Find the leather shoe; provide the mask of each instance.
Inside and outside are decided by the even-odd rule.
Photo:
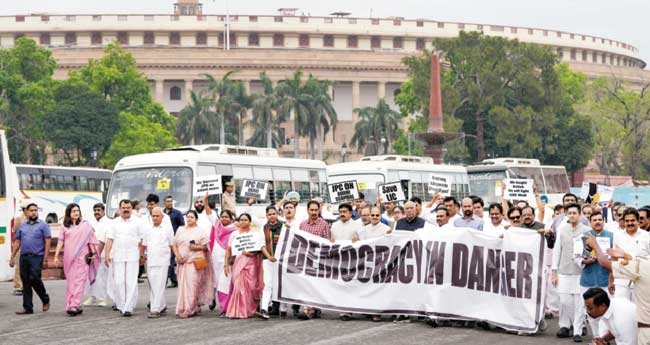
[[[556,335],[559,338],[567,338],[571,337],[571,333],[569,329],[570,328],[563,327],[561,328],[560,328]]]
[[[23,310],[25,309],[17,311],[14,313],[17,315],[24,315],[33,314],[33,311],[31,310]]]

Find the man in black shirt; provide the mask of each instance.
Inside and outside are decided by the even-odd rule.
[[[397,222],[395,230],[399,230],[414,231],[421,228],[425,227],[425,220],[417,216],[417,210],[415,202],[411,201],[407,201],[404,206],[405,212],[405,217],[401,219]]]

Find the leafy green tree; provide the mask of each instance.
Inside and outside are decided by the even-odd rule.
[[[334,136],[338,120],[336,111],[334,108],[329,92],[330,81],[321,81],[310,75],[305,87],[310,96],[308,107],[305,118],[305,124],[302,128],[302,134],[309,138],[310,148],[310,159],[316,159],[315,145],[317,148],[317,159],[323,160],[323,144],[324,138],[331,129]]]
[[[75,82],[80,81],[86,83],[92,89],[104,95],[105,99],[115,106],[119,113],[119,120],[120,128],[101,164],[111,167],[123,156],[147,152],[159,151],[170,147],[169,142],[176,143],[173,134],[175,127],[175,119],[167,113],[161,105],[153,100],[149,84],[145,75],[137,69],[136,62],[131,54],[120,47],[119,43],[113,42],[104,49],[104,56],[99,59],[91,59],[88,64],[77,71],[70,71],[70,81]],[[152,141],[146,141],[150,135],[141,135],[137,132],[139,128],[148,128],[160,136]],[[139,137],[127,137],[130,135],[139,135]],[[133,143],[130,146],[124,143]]]
[[[51,142],[54,148],[62,151],[66,159],[65,165],[88,165],[98,163],[93,159],[101,159],[112,142],[115,135],[119,129],[117,109],[114,105],[105,100],[104,96],[91,89],[86,84],[66,81],[59,84],[54,93],[55,104],[52,110],[44,115],[43,122],[43,131],[46,139]],[[97,157],[92,157],[94,151]]]
[[[558,65],[557,55],[548,48],[498,37],[488,37],[478,33],[462,33],[456,38],[434,40],[433,45],[440,51],[446,66],[441,72],[443,111],[445,115],[445,131],[461,133],[460,137],[447,145],[448,153],[455,160],[461,158],[468,163],[491,156],[501,157],[514,155],[539,159],[546,164],[564,164],[570,172],[585,167],[590,158],[592,150],[592,133],[589,119],[576,111],[575,107],[581,96],[580,90],[584,87],[585,80],[582,76],[573,74],[567,66]],[[418,111],[422,114],[428,114],[430,54],[426,52],[421,56],[405,57],[404,62],[409,68],[412,87],[398,102],[407,112]],[[572,145],[569,140],[575,136],[571,133],[581,133],[580,142]],[[448,123],[457,129],[450,130]]]
[[[299,140],[301,136],[301,130],[305,123],[311,101],[311,97],[302,78],[303,74],[301,70],[296,70],[291,79],[280,81],[276,87],[279,98],[279,111],[287,116],[293,113],[294,121],[294,157],[299,157]]]
[[[606,174],[617,173],[626,173],[637,179],[649,177],[648,171],[650,155],[648,151],[650,140],[647,135],[650,131],[650,83],[646,83],[638,90],[632,90],[621,81],[617,79],[599,78],[590,85],[584,105],[584,110],[591,115],[594,123],[596,135],[596,144],[598,155],[597,160],[602,173]]]
[[[47,145],[42,128],[43,115],[49,111],[54,104],[52,95],[53,87],[52,77],[56,64],[49,50],[39,47],[34,40],[22,37],[18,39],[14,47],[9,49],[0,49],[0,125],[4,127],[7,132],[12,162],[43,163],[45,159],[45,150]]]
[[[109,149],[106,153],[101,163],[102,166],[111,167],[115,165],[119,159],[125,156],[143,153],[154,152],[170,148],[177,144],[176,140],[169,130],[159,123],[154,122],[141,115],[137,115],[124,111],[119,113],[119,121],[121,128],[115,137]]]
[[[219,124],[219,136],[220,144],[226,144],[227,131],[226,130],[227,124],[232,122],[235,115],[233,109],[235,106],[235,101],[232,95],[233,85],[236,83],[230,78],[239,71],[235,70],[231,70],[224,75],[221,79],[219,79],[207,74],[204,76],[207,78],[208,84],[207,88],[215,121]],[[228,134],[232,135],[232,133],[228,130]]]
[[[175,134],[181,143],[185,145],[199,145],[214,142],[219,134],[219,128],[214,118],[214,114],[210,109],[211,103],[209,99],[205,97],[200,93],[191,92],[190,97],[192,101],[180,111]]]
[[[252,103],[252,119],[249,124],[254,128],[254,132],[247,142],[248,145],[271,148],[272,147],[279,147],[282,143],[278,134],[280,124],[286,120],[286,113],[278,111],[280,98],[273,86],[272,82],[268,77],[264,71],[260,75],[263,93],[254,95]]]
[[[383,149],[384,154],[388,153],[388,149],[393,141],[397,138],[399,126],[401,119],[401,115],[399,112],[392,110],[383,98],[380,98],[376,106],[372,107],[366,107],[353,110],[359,112],[359,119],[355,125],[355,131],[353,136],[350,141],[351,145],[356,147],[360,152],[371,140],[380,141],[382,137],[386,140]]]

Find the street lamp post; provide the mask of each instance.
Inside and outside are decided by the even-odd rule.
[[[92,166],[97,166],[97,161],[98,151],[96,147],[93,147],[91,150],[91,161]]]
[[[341,147],[341,162],[345,162],[346,160],[347,148],[347,144],[344,142]]]
[[[383,155],[386,155],[388,150],[386,144],[387,146],[387,140],[386,138],[382,136],[380,140],[382,149]]]

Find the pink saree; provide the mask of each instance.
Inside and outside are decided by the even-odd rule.
[[[263,287],[263,282],[260,278],[261,267],[262,263],[261,255],[256,255],[251,257],[243,255],[238,255],[235,259],[231,272],[232,282],[232,288],[226,314],[227,318],[248,318],[254,314],[260,301]]]
[[[232,285],[229,277],[226,277],[223,272],[223,268],[225,259],[225,250],[227,249],[230,237],[232,233],[239,229],[233,224],[226,226],[223,225],[219,218],[214,223],[211,230],[209,247],[212,253],[219,256],[213,263],[215,271],[215,280],[217,283],[215,287],[217,289],[216,293],[219,304],[220,312],[226,312],[230,298],[230,294],[232,290]],[[220,247],[221,248],[215,248],[215,244]],[[214,254],[212,258],[215,259]]]
[[[100,263],[99,257],[96,257],[89,266],[86,262],[86,257],[89,252],[88,244],[95,248],[95,252],[98,252],[97,247],[99,243],[94,234],[93,229],[89,222],[83,220],[77,225],[71,225],[69,228],[62,225],[58,240],[64,243],[63,263],[66,280],[66,311],[76,308],[80,308],[86,286],[94,282]]]
[[[185,264],[179,264],[177,273],[178,283],[178,294],[176,310],[176,315],[183,317],[188,317],[196,315],[200,310],[201,305],[209,303],[212,299],[214,288],[214,277],[211,262],[207,252],[190,251],[189,246],[192,240],[197,244],[208,245],[209,241],[208,237],[197,227],[188,228],[183,226],[178,228],[174,239],[174,243],[177,247],[180,255],[186,259]],[[206,257],[209,266],[201,270],[196,270],[193,263],[194,260],[201,257]]]

